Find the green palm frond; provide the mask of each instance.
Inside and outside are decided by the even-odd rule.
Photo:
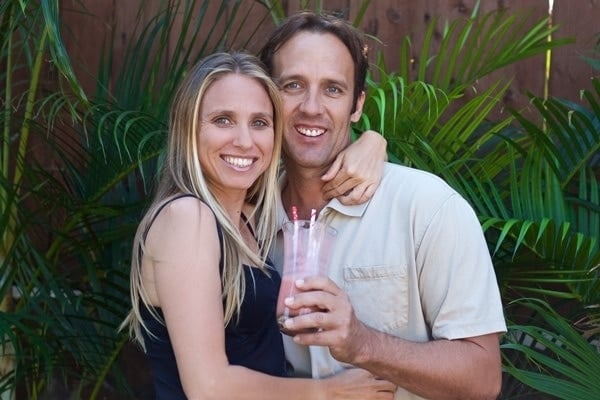
[[[509,324],[509,331],[502,346],[505,371],[520,381],[542,393],[546,393],[561,399],[569,400],[588,399],[595,398],[600,392],[600,382],[597,378],[600,373],[600,353],[591,343],[594,337],[587,338],[566,318],[558,313],[547,303],[533,299],[522,299],[510,306],[524,308],[533,312],[539,317],[535,325],[514,323]],[[517,356],[521,356],[521,361],[517,361]]]
[[[46,149],[45,155],[56,162],[54,169],[29,154],[15,158],[23,167],[18,186],[4,167],[0,182],[5,193],[1,199],[16,206],[1,209],[0,222],[4,230],[17,215],[19,224],[12,224],[13,241],[5,242],[0,265],[0,296],[9,298],[15,289],[20,294],[10,312],[0,312],[0,338],[5,348],[17,350],[17,369],[0,380],[0,392],[7,392],[19,386],[28,393],[28,398],[39,398],[52,378],[80,382],[79,394],[97,398],[107,379],[122,385],[119,389],[128,393],[127,384],[120,375],[118,361],[128,336],[116,331],[129,307],[128,276],[132,237],[139,217],[146,204],[147,194],[152,188],[164,146],[168,108],[176,86],[191,65],[207,53],[227,48],[239,32],[240,21],[247,21],[250,9],[241,1],[164,0],[160,4],[140,0],[137,27],[120,60],[113,59],[114,49],[109,45],[104,48],[94,93],[83,93],[71,74],[72,68],[59,35],[58,2],[24,3],[31,11],[18,27],[2,32],[3,36],[18,29],[19,35],[1,37],[0,59],[10,72],[20,68],[35,72],[32,61],[47,58],[46,51],[59,58],[54,64],[68,85],[61,85],[61,90],[40,94],[31,83],[22,94],[22,82],[11,83],[2,94],[7,108],[0,115],[5,143],[13,141],[11,134],[21,127]],[[11,0],[0,5],[4,28],[20,15],[20,0]],[[29,113],[12,112],[11,89],[23,96],[30,95],[30,102],[16,102],[29,105]],[[37,47],[29,47],[28,41],[18,42],[23,37],[37,38]],[[114,30],[107,30],[105,43],[114,43]],[[217,18],[208,18],[209,8],[216,11]],[[38,24],[46,34],[38,37]],[[250,37],[252,28],[243,23]],[[13,51],[21,53],[10,59]],[[3,157],[3,165],[11,162]]]
[[[478,80],[505,66],[568,43],[569,39],[546,40],[557,28],[548,26],[546,17],[532,24],[529,15],[495,10],[481,15],[476,10],[471,17],[454,21],[445,28],[439,48],[434,49],[434,38],[439,20],[430,21],[420,52],[415,75],[411,74],[414,64],[411,38],[406,36],[400,49],[401,60],[399,74],[387,72],[384,58],[379,55],[373,77],[369,82],[363,117],[356,130],[376,129],[388,139],[390,159],[441,174],[453,184],[459,179],[452,175],[462,173],[463,163],[456,164],[456,160],[474,160],[485,156],[490,162],[476,164],[468,161],[470,168],[485,168],[485,172],[490,178],[503,173],[508,163],[499,144],[507,140],[514,140],[516,145],[520,145],[522,139],[500,137],[511,121],[511,116],[491,124],[488,120],[509,86],[510,82],[497,82],[480,91],[476,88]],[[406,148],[413,145],[420,146],[418,150]],[[446,168],[442,164],[454,164]]]
[[[599,300],[600,283],[594,268],[600,261],[597,238],[574,232],[568,223],[557,225],[552,219],[526,220],[516,218],[505,220],[498,218],[482,218],[482,224],[487,234],[488,240],[494,246],[494,265],[504,292],[525,293],[556,297],[577,299],[588,304]]]
[[[463,168],[482,155],[482,148],[489,147],[491,143],[499,142],[498,135],[510,122],[511,118],[492,124],[487,122],[488,115],[497,107],[499,100],[509,85],[492,85],[486,90],[457,106],[463,95],[459,89],[448,93],[428,83],[420,81],[407,82],[405,78],[392,73],[388,74],[381,73],[379,80],[368,79],[368,89],[361,119],[354,128],[358,131],[369,129],[377,130],[387,139],[390,158],[400,163],[440,174],[454,186],[459,185],[458,180]],[[494,172],[498,173],[502,166],[498,166]]]
[[[596,78],[592,79],[593,90],[582,90],[582,96],[588,103],[588,108],[582,105],[553,98],[545,100],[532,96],[531,101],[545,121],[545,127],[539,127],[521,114],[517,112],[513,114],[531,137],[533,149],[541,154],[547,163],[555,172],[563,189],[567,189],[583,168],[590,166],[597,168],[600,164],[600,104],[600,81]]]
[[[433,19],[428,25],[421,49],[417,49],[418,59],[414,60],[411,55],[412,38],[405,38],[400,52],[400,74],[412,80],[426,81],[445,91],[461,86],[466,87],[472,85],[478,79],[506,66],[571,42],[571,39],[553,39],[550,43],[547,39],[549,35],[557,31],[558,27],[549,25],[547,17],[538,20],[531,26],[531,16],[527,13],[516,13],[505,10],[495,10],[482,14],[476,12],[468,18],[454,20],[445,24],[439,46],[434,48],[434,38],[440,23],[438,18]],[[414,69],[416,74],[410,74]]]
[[[41,0],[40,4],[45,24],[45,31],[48,37],[49,44],[48,48],[51,58],[56,65],[61,74],[69,84],[72,92],[80,99],[86,101],[86,96],[74,71],[71,63],[70,58],[63,41],[60,29],[59,0]]]
[[[600,212],[598,176],[600,145],[600,93],[598,82],[594,80],[592,90],[581,92],[588,107],[555,99],[544,100],[532,97],[531,102],[544,121],[543,127],[517,111],[496,122],[490,117],[507,89],[510,82],[496,82],[479,91],[477,80],[504,66],[568,43],[567,39],[548,41],[548,36],[557,30],[549,27],[545,18],[529,26],[528,16],[496,11],[447,24],[438,48],[433,46],[437,20],[430,25],[417,60],[412,60],[411,38],[405,38],[400,51],[400,74],[387,73],[383,58],[379,58],[374,77],[370,79],[363,117],[356,130],[376,129],[386,137],[391,161],[431,171],[441,176],[471,202],[479,217],[487,239],[504,300],[528,296],[587,305],[600,303],[600,244],[598,240]],[[538,352],[529,342],[504,343],[505,367],[512,377],[530,388],[566,398],[589,398],[595,387],[586,383],[588,364],[574,360],[569,352],[576,352],[587,358],[594,349],[576,332],[568,339],[582,344],[575,350],[545,343],[552,354]],[[510,334],[528,335],[543,343],[544,338],[565,327],[540,328],[538,322],[512,326]],[[515,351],[536,362],[525,365],[517,364],[513,356]],[[563,358],[569,359],[572,365],[560,366]],[[510,319],[514,310],[509,307],[507,314]],[[549,314],[549,321],[559,317]]]
[[[497,274],[502,284],[512,291],[521,292],[525,291],[558,297],[576,298],[589,303],[599,300],[600,287],[597,273],[593,270],[600,262],[600,246],[597,227],[599,213],[597,187],[597,180],[583,169],[580,175],[580,190],[573,194],[561,190],[561,184],[553,169],[548,167],[538,152],[532,151],[524,155],[506,144],[502,147],[507,148],[506,160],[508,171],[491,178],[485,173],[485,169],[466,169],[466,173],[461,174],[455,185],[471,202],[479,216],[493,255]],[[481,162],[487,166],[488,159],[482,158]]]
[[[106,378],[125,386],[116,363],[127,338],[115,330],[128,308],[128,274],[131,238],[160,165],[166,131],[168,109],[175,89],[190,65],[211,51],[249,44],[262,22],[249,18],[253,7],[267,7],[266,18],[282,19],[288,6],[284,2],[183,0],[139,1],[136,26],[120,60],[113,59],[114,30],[107,32],[94,93],[82,92],[60,37],[58,0],[37,2],[0,1],[2,23],[0,56],[3,85],[1,122],[4,144],[14,141],[16,131],[25,149],[30,133],[58,162],[53,170],[27,153],[15,155],[3,148],[1,185],[4,208],[0,214],[0,227],[14,238],[5,244],[0,266],[0,296],[19,291],[13,311],[0,313],[0,336],[5,346],[17,349],[18,371],[0,378],[0,392],[22,385],[30,398],[39,398],[52,375],[80,381],[79,396],[86,388],[95,397]],[[477,5],[471,17],[445,23],[439,45],[434,35],[441,21],[432,20],[415,61],[410,37],[400,47],[400,73],[388,71],[381,55],[370,80],[363,118],[355,127],[357,132],[368,128],[380,131],[388,141],[391,160],[440,174],[472,203],[485,230],[505,299],[528,295],[541,298],[564,299],[593,306],[598,303],[600,204],[598,167],[600,163],[600,83],[593,79],[593,89],[581,92],[585,105],[553,99],[543,100],[533,97],[531,102],[545,122],[543,127],[517,112],[497,122],[490,118],[510,84],[502,81],[480,89],[478,80],[505,66],[568,43],[567,39],[546,40],[558,27],[549,27],[546,17],[531,23],[530,15],[500,11],[480,14]],[[578,341],[573,349],[543,341],[550,336],[576,343],[565,325],[549,323],[560,317],[548,312],[546,322],[511,324],[510,339],[503,347],[503,355],[518,352],[534,362],[526,367],[505,358],[505,366],[512,376],[541,391],[562,387],[562,393],[584,395],[591,386],[582,383],[587,368],[597,372],[589,347]],[[60,77],[59,90],[46,94],[38,91],[42,60],[52,58]],[[535,338],[547,349],[540,355],[520,340],[525,334]],[[18,70],[37,75],[17,82],[10,79]],[[370,1],[362,2],[353,24],[358,25]],[[325,2],[302,2],[299,6],[324,10]],[[17,181],[9,171],[9,166],[24,166]],[[544,306],[535,306],[529,307],[543,315]],[[588,312],[589,321],[598,321],[596,313]],[[14,104],[28,105],[13,113]],[[566,367],[555,361],[567,359]]]

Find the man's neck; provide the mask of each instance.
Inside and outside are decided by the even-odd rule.
[[[308,171],[295,168],[286,168],[286,183],[282,190],[282,200],[284,208],[290,218],[292,206],[296,207],[298,211],[298,219],[310,219],[312,209],[319,211],[329,202],[323,196],[323,187],[324,183],[321,179],[321,172],[312,170]]]

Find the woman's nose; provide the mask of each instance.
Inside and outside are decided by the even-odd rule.
[[[245,124],[239,126],[236,130],[236,135],[233,142],[234,145],[241,148],[248,148],[252,147],[253,143],[252,133],[251,135],[250,128]]]

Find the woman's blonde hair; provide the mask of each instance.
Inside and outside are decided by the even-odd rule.
[[[247,259],[264,271],[266,258],[276,232],[276,211],[277,179],[282,137],[282,114],[279,90],[265,71],[264,66],[255,56],[240,52],[230,53],[217,53],[206,57],[191,69],[178,88],[171,107],[167,151],[157,191],[149,208],[139,224],[133,244],[130,286],[132,309],[121,327],[129,327],[130,335],[144,347],[144,343],[141,329],[147,329],[141,317],[140,310],[141,305],[146,306],[156,318],[160,319],[149,303],[147,293],[141,281],[141,265],[145,247],[145,236],[161,206],[178,195],[187,194],[195,196],[211,208],[222,231],[221,271],[222,291],[224,302],[224,326],[230,322],[233,316],[239,313],[246,286],[241,259]],[[256,239],[260,246],[258,255],[246,245],[240,233],[209,189],[203,173],[198,155],[198,138],[200,127],[200,107],[205,93],[212,83],[229,74],[238,74],[252,78],[264,88],[273,104],[274,116],[274,146],[271,162],[267,169],[248,190],[247,201],[255,206],[254,211],[248,218],[256,222]]]

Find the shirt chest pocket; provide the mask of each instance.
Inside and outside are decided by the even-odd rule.
[[[355,311],[356,316],[363,322],[376,329],[388,333],[393,334],[407,324],[408,302],[408,293],[405,269],[401,266],[364,266],[362,267],[347,267],[343,268],[344,285],[345,291],[349,296]]]

